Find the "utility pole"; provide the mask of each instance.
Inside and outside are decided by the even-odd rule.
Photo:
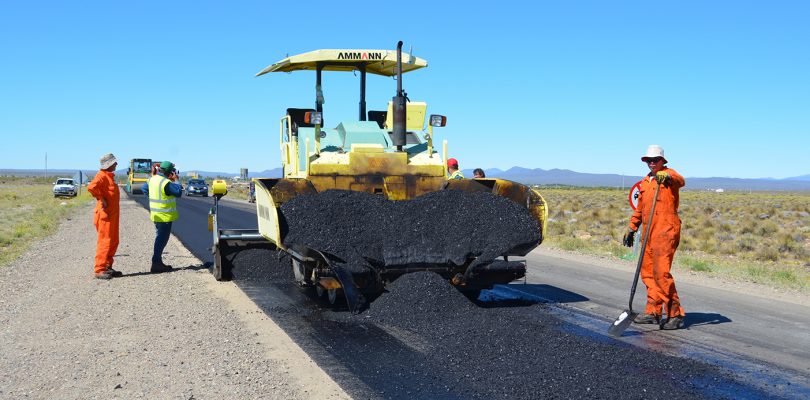
[[[47,152],[45,152],[45,177],[47,181],[48,176],[47,159]]]

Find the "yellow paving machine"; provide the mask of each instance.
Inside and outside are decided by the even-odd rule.
[[[365,295],[383,292],[384,285],[404,273],[419,270],[432,270],[446,277],[459,287],[480,288],[521,278],[525,273],[525,262],[509,261],[508,256],[523,256],[540,244],[544,236],[548,210],[545,200],[536,190],[515,182],[499,179],[471,179],[447,180],[447,140],[443,141],[440,154],[435,147],[433,128],[446,126],[446,118],[441,115],[427,115],[427,103],[409,100],[402,87],[402,74],[427,67],[427,60],[402,53],[400,41],[396,50],[364,50],[360,49],[318,50],[288,57],[263,69],[257,76],[273,73],[301,71],[315,71],[315,108],[288,108],[279,121],[279,139],[269,145],[280,149],[283,178],[253,178],[259,229],[223,229],[218,226],[217,215],[219,199],[227,193],[225,181],[213,182],[215,204],[209,216],[209,227],[213,233],[215,263],[212,272],[217,280],[230,280],[232,267],[224,255],[240,248],[258,245],[268,246],[289,253],[295,280],[302,286],[311,287],[333,303],[345,299],[352,312],[361,306]],[[280,208],[299,196],[315,195],[333,189],[374,194],[391,201],[408,201],[439,190],[459,190],[466,193],[486,192],[510,199],[530,215],[540,233],[536,241],[503,252],[503,261],[485,267],[491,274],[482,274],[484,282],[472,282],[464,278],[471,259],[458,265],[446,263],[402,263],[377,268],[366,274],[358,274],[337,266],[333,258],[314,245],[304,246],[284,241],[289,222]],[[322,77],[323,72],[349,72],[359,75],[360,87],[359,120],[341,121],[332,128],[324,128]],[[397,90],[385,111],[366,110],[366,79],[369,74],[396,78]],[[363,219],[363,210],[357,210],[357,219]],[[322,224],[333,223],[325,219]]]
[[[125,190],[131,194],[142,193],[142,185],[147,182],[151,175],[152,160],[144,158],[138,158],[134,159],[131,159],[127,174],[127,180]]]

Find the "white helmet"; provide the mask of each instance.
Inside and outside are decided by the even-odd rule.
[[[664,150],[661,146],[657,145],[650,145],[647,150],[646,154],[641,157],[641,161],[646,162],[648,158],[652,158],[661,157],[666,164],[668,162],[664,156]]]

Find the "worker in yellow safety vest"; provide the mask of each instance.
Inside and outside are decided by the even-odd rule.
[[[447,170],[449,174],[448,180],[459,179],[465,179],[464,175],[463,175],[459,169],[458,161],[454,158],[449,158],[447,161]]]
[[[178,178],[174,164],[169,161],[163,161],[158,170],[142,187],[143,193],[149,197],[150,219],[155,223],[156,233],[150,271],[154,273],[159,273],[172,271],[172,267],[163,263],[162,254],[167,244],[171,234],[172,222],[177,220],[179,216],[177,208],[176,199],[182,196],[182,186],[176,182]]]

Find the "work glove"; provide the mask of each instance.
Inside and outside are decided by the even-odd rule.
[[[627,247],[633,247],[634,241],[634,236],[636,232],[631,230],[624,234],[622,241],[622,244]]]
[[[670,178],[668,172],[664,171],[660,171],[656,173],[656,179],[659,184],[663,184],[667,182]]]

